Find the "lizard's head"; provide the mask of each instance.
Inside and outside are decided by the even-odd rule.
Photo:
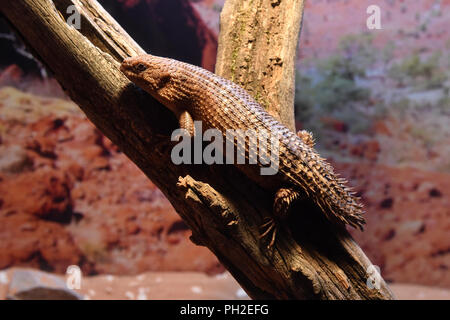
[[[176,112],[179,106],[185,106],[188,98],[191,93],[188,89],[190,86],[180,86],[179,84],[191,81],[180,69],[180,62],[170,59],[146,54],[133,57],[127,58],[122,62],[120,69],[131,81],[149,93],[167,107]]]
[[[122,63],[120,69],[130,80],[149,93],[153,94],[164,87],[170,79],[170,71],[166,63],[164,63],[165,58],[158,57],[150,55],[141,55],[127,58]]]

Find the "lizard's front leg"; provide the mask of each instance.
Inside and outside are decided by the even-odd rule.
[[[179,116],[178,120],[179,122],[180,128],[187,130],[187,131],[191,137],[195,136],[195,128],[193,119],[189,112],[185,111],[183,111]]]

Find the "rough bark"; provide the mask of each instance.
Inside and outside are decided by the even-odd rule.
[[[296,208],[301,214],[294,215],[294,221],[280,230],[274,250],[268,250],[259,240],[260,228],[263,218],[271,214],[271,200],[273,196],[269,194],[243,176],[233,166],[173,165],[170,156],[171,148],[170,135],[177,126],[174,116],[147,94],[131,83],[119,70],[119,63],[127,56],[143,53],[141,49],[95,1],[81,0],[68,1],[32,0],[13,1],[1,0],[1,11],[53,73],[69,95],[100,130],[122,149],[162,191],[192,230],[192,239],[195,243],[207,246],[239,282],[250,297],[260,299],[391,299],[392,294],[381,278],[379,290],[370,288],[365,284],[368,277],[367,270],[371,263],[345,230],[329,225],[321,213],[309,208]],[[66,7],[72,3],[76,3],[83,18],[80,31],[70,27],[65,20]]]
[[[227,0],[221,13],[219,43],[216,65],[216,73],[241,85],[270,113],[292,130],[295,131],[294,110],[294,100],[295,60],[305,0]]]

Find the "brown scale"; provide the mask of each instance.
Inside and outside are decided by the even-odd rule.
[[[180,127],[188,130],[191,135],[195,135],[194,120],[202,120],[202,129],[216,128],[222,132],[225,142],[227,129],[242,129],[265,130],[271,134],[280,134],[279,165],[278,172],[272,176],[261,176],[260,171],[262,164],[254,165],[235,165],[238,169],[260,185],[274,194],[273,215],[261,226],[267,229],[260,235],[263,237],[271,233],[269,247],[274,244],[276,232],[276,223],[285,220],[293,204],[299,199],[308,198],[321,208],[329,220],[362,229],[364,222],[362,206],[346,185],[346,181],[335,174],[331,165],[318,155],[314,148],[314,139],[308,131],[299,131],[296,135],[266,112],[244,89],[232,82],[201,68],[171,59],[148,55],[143,55],[125,59],[121,66],[121,70],[128,78],[150,94],[173,112],[179,120]],[[246,138],[241,136],[246,141],[245,150],[250,150]],[[246,152],[246,163],[248,163],[248,153]],[[235,148],[238,141],[233,141]]]

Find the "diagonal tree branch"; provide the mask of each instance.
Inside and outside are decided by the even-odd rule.
[[[368,276],[367,269],[371,263],[345,230],[334,227],[312,208],[296,208],[301,214],[295,215],[290,228],[286,226],[281,230],[274,250],[269,251],[258,241],[259,229],[264,217],[271,214],[271,195],[244,177],[233,166],[173,165],[170,156],[171,148],[170,135],[177,126],[175,118],[152,98],[127,80],[119,70],[119,63],[127,56],[143,53],[141,49],[95,1],[85,0],[68,1],[32,0],[11,1],[1,0],[1,11],[53,73],[69,95],[100,130],[122,149],[161,190],[192,230],[192,239],[195,243],[207,246],[233,275],[253,299],[392,299],[392,294],[381,278],[380,289],[370,289],[366,284]],[[75,3],[82,16],[81,29],[77,30],[65,23],[67,6]]]

